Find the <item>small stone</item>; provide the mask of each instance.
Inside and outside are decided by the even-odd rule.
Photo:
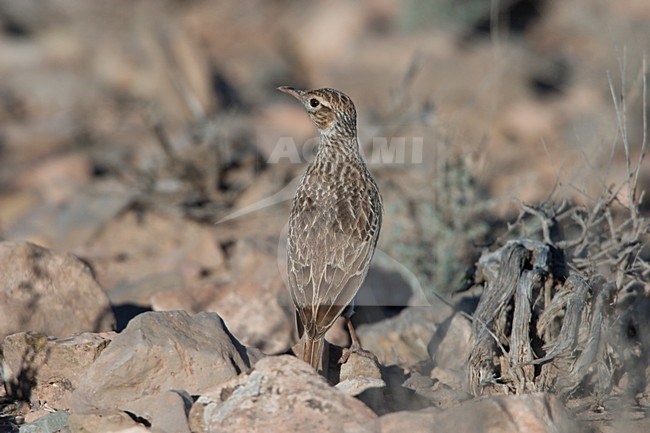
[[[359,326],[357,332],[363,348],[369,350],[377,356],[382,365],[399,365],[405,367],[410,367],[424,361],[429,361],[430,357],[427,351],[427,346],[438,326],[442,322],[453,314],[453,310],[446,306],[431,306],[427,307],[408,307],[401,311],[399,315],[376,323]]]
[[[341,365],[340,374],[340,380],[343,381],[350,379],[361,377],[368,378],[381,379],[381,372],[379,364],[373,354],[368,354],[358,353],[354,351],[348,350],[349,355],[346,361]]]
[[[64,411],[55,411],[57,412],[52,412],[28,424],[21,426],[18,433],[55,433],[66,427],[68,424],[68,413]]]
[[[404,382],[403,386],[414,391],[418,394],[428,399],[436,408],[448,408],[457,406],[462,402],[473,397],[461,390],[463,388],[452,388],[441,382],[436,378],[424,376],[414,371],[409,378]]]
[[[404,387],[416,391],[422,389],[431,388],[435,382],[430,378],[422,375],[414,371],[407,379],[403,384]]]
[[[108,345],[115,333],[98,334],[86,333],[67,338],[54,339],[39,334],[22,332],[8,336],[4,340],[2,347],[3,357],[2,361],[3,379],[6,387],[12,395],[28,398],[33,402],[47,402],[50,407],[57,409],[70,409],[72,402],[72,393],[83,376],[97,357]]]
[[[192,401],[190,395],[184,392],[174,391],[167,391],[165,392],[143,397],[133,402],[119,408],[147,420],[151,425],[152,429],[160,433],[190,433],[187,416],[192,405]]]
[[[466,372],[462,370],[447,369],[439,367],[434,367],[430,374],[431,379],[432,379],[451,388],[458,389],[466,389]]]

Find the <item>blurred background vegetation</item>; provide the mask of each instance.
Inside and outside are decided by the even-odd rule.
[[[405,137],[406,163],[370,165],[384,195],[386,217],[379,247],[416,275],[427,293],[458,291],[482,248],[493,243],[519,214],[518,200],[527,203],[568,199],[577,204],[592,204],[607,185],[625,180],[628,172],[608,76],[616,83],[614,101],[625,95],[628,143],[633,162],[641,153],[644,130],[643,61],[650,39],[650,3],[646,0],[435,0],[292,1],[124,0],[0,0],[0,239],[28,239],[43,245],[75,252],[92,264],[113,302],[151,307],[151,296],[206,284],[238,283],[237,262],[231,259],[243,240],[278,242],[287,218],[290,189],[279,195],[305,168],[286,159],[269,165],[269,157],[282,137],[291,137],[299,147],[316,134],[300,107],[274,89],[279,85],[338,88],[351,96],[358,107],[361,143],[367,155],[373,151],[372,137]],[[214,222],[269,197],[278,203],[215,226]],[[422,161],[410,159],[413,139],[423,138]],[[650,185],[650,170],[646,162],[638,177],[640,191]],[[195,225],[205,234],[190,235],[178,228]],[[217,249],[196,241],[207,234]],[[151,213],[165,216],[160,220],[144,217]],[[193,295],[198,310],[202,297]],[[647,215],[647,199],[640,208]]]

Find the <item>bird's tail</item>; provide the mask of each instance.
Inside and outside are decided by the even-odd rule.
[[[320,366],[320,362],[322,357],[323,347],[323,338],[321,337],[313,338],[306,334],[304,350],[303,353],[303,360],[307,363],[311,365],[314,369],[318,371]]]

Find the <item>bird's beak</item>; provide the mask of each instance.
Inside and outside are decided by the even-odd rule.
[[[302,101],[302,96],[304,92],[303,90],[288,86],[281,86],[276,89],[278,90],[293,96],[297,99],[301,101]]]

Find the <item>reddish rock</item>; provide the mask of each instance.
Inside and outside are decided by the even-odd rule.
[[[226,431],[233,432],[272,432],[307,431],[330,432],[376,432],[376,415],[360,401],[333,388],[307,364],[291,356],[267,357],[258,362],[252,372],[214,388],[200,396],[190,411],[190,425],[193,432],[209,433]]]
[[[151,212],[140,216],[135,212],[127,212],[110,222],[92,242],[86,251],[96,269],[99,280],[103,283],[112,302],[116,304],[125,303],[132,303],[140,305],[149,305],[150,297],[158,291],[167,290],[180,290],[185,286],[199,281],[205,273],[216,272],[224,263],[224,256],[220,247],[215,241],[212,227],[174,216],[162,215]],[[155,283],[146,284],[147,280]]]
[[[95,278],[91,268],[72,254],[60,253],[28,242],[0,242],[0,338],[22,331],[32,331],[55,337],[66,337],[77,333],[111,331],[115,325],[115,319],[107,297]]]

